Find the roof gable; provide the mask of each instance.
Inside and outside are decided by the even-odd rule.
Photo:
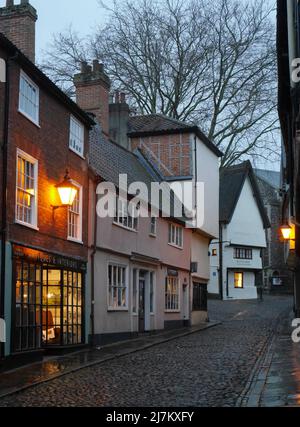
[[[254,196],[265,228],[269,228],[270,224],[262,199],[250,161],[247,161],[237,165],[227,168],[221,169],[220,174],[220,223],[230,223],[242,191],[246,178],[249,177]]]

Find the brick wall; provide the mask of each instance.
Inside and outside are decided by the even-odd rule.
[[[104,72],[102,63],[101,65],[96,59],[93,63],[93,67],[84,62],[82,64],[81,71],[82,72],[74,76],[74,82],[76,89],[76,103],[84,110],[94,114],[97,120],[101,125],[103,133],[107,136],[109,136],[109,99],[110,81],[108,77]]]
[[[158,166],[161,173],[165,176],[190,176],[192,172],[191,158],[192,158],[190,142],[190,134],[176,134],[174,135],[167,135],[138,138],[131,138],[131,149],[135,151],[136,147],[141,149],[145,155],[151,161]]]
[[[36,11],[30,4],[26,4],[26,2],[22,2],[22,4],[9,6],[8,7],[0,8],[0,32],[4,33],[8,39],[10,39],[33,63],[35,60],[35,24],[37,17]]]
[[[8,239],[17,242],[70,256],[79,257],[83,259],[87,259],[88,185],[88,169],[87,162],[69,149],[69,139],[70,111],[61,103],[57,101],[40,86],[40,128],[18,112],[19,80],[20,68],[15,64],[11,72],[11,95],[9,137],[8,166]],[[29,228],[15,223],[16,171],[16,153],[17,147],[38,160],[38,232]],[[53,211],[52,205],[59,204],[58,194],[55,185],[62,181],[67,167],[69,171],[70,177],[83,187],[83,245],[67,241],[67,209],[63,208]],[[85,133],[85,155],[87,154],[88,144],[88,129]]]

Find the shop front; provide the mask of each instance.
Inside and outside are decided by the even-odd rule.
[[[15,245],[13,245],[13,279],[12,316],[12,333],[11,340],[13,353],[19,353],[44,349],[55,349],[79,346],[85,343],[84,330],[84,297],[86,264],[80,261],[46,253]]]

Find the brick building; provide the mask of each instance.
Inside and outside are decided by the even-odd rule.
[[[26,0],[15,6],[12,1],[7,1],[7,7],[0,9],[0,60],[5,69],[0,82],[0,140],[2,148],[0,157],[1,193],[0,217],[1,223],[1,316],[6,320],[7,340],[0,357],[6,356],[6,361],[41,355],[46,350],[59,349],[82,345],[86,342],[85,295],[86,267],[88,256],[88,166],[86,159],[88,148],[88,132],[94,121],[48,79],[34,64],[34,30],[37,12]],[[63,182],[75,196],[73,203],[64,201],[59,195],[57,185]]]

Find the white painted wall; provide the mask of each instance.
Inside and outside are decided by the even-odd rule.
[[[261,216],[254,196],[249,178],[247,178],[244,184],[241,194],[230,223],[222,227],[223,255],[223,295],[225,300],[227,297],[227,270],[228,272],[228,286],[230,299],[248,299],[257,298],[257,290],[255,286],[255,272],[262,269],[261,249],[266,247],[266,236]],[[213,249],[217,249],[217,256],[210,256],[210,278],[208,288],[208,292],[212,294],[219,294],[219,244],[215,239],[210,246],[210,252],[212,255]],[[234,259],[234,248],[236,246],[252,248],[252,260]],[[244,272],[244,289],[234,289],[234,271],[240,272]]]
[[[204,206],[199,206],[199,209],[204,209],[204,222],[200,229],[204,232],[213,237],[218,238],[219,228],[219,158],[198,138],[196,138],[196,144],[197,174],[196,178],[198,182],[204,182]],[[194,175],[195,173],[195,150],[194,135],[191,135],[191,144],[193,156],[193,161]]]

